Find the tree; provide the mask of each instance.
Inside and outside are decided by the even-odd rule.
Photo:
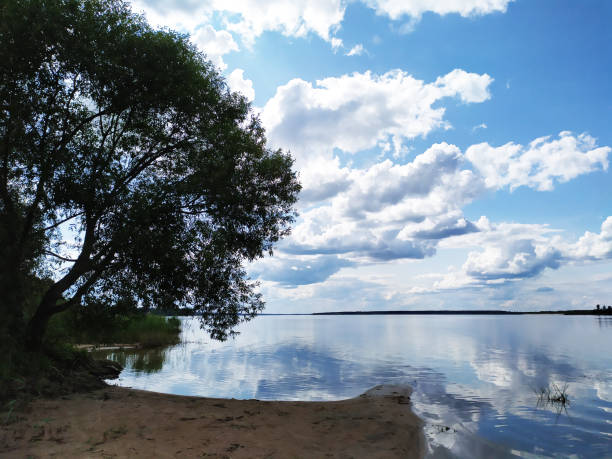
[[[288,153],[267,149],[264,131],[244,97],[231,92],[213,65],[181,33],[153,29],[122,0],[5,0],[0,7],[0,296],[3,309],[3,332],[34,349],[39,348],[47,322],[53,314],[88,301],[126,299],[146,308],[161,305],[189,305],[202,314],[204,325],[214,338],[224,339],[236,324],[253,316],[263,308],[263,301],[244,271],[243,263],[273,252],[273,244],[288,233],[294,218],[293,208],[300,188]],[[53,278],[30,313],[24,313],[29,281],[35,276]]]

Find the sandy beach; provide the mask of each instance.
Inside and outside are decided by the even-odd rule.
[[[57,399],[38,399],[16,414],[16,421],[2,427],[0,437],[0,457],[21,458],[31,457],[92,458],[126,457],[141,458],[207,457],[224,458],[400,458],[422,457],[425,450],[422,422],[410,409],[410,387],[379,386],[353,399],[331,402],[306,402],[218,399],[170,395],[110,386],[90,393],[75,394]]]

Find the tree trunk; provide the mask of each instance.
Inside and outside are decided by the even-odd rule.
[[[48,322],[53,313],[49,305],[43,302],[39,306],[35,313],[28,323],[25,332],[25,345],[27,350],[37,352],[41,350],[44,336]]]
[[[2,319],[0,322],[0,340],[4,345],[8,345],[9,349],[21,345],[25,326],[23,306],[24,301],[23,290],[23,282],[17,271],[7,266],[0,271],[0,311],[2,315]]]

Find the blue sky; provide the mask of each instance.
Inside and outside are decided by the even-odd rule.
[[[538,310],[593,307],[597,303],[612,304],[612,179],[609,165],[612,143],[612,28],[612,1],[546,0],[293,0],[184,0],[178,1],[134,0],[133,10],[144,13],[152,24],[186,32],[226,76],[229,86],[249,98],[265,126],[270,147],[292,151],[304,187],[292,235],[280,243],[274,255],[249,265],[250,276],[259,280],[270,313],[369,309],[484,309]]]

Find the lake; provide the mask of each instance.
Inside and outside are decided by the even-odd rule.
[[[335,400],[354,397],[379,384],[407,384],[413,387],[412,408],[425,422],[425,430],[433,457],[544,457],[549,456],[612,457],[612,317],[543,315],[517,316],[474,315],[466,316],[392,316],[283,316],[265,315],[240,326],[238,338],[222,343],[213,341],[201,330],[197,318],[183,318],[182,342],[175,346],[151,351],[110,352],[107,356],[124,364],[125,369],[113,384],[166,393],[212,397],[271,400]],[[566,393],[570,403],[550,402],[540,394],[543,388]]]

